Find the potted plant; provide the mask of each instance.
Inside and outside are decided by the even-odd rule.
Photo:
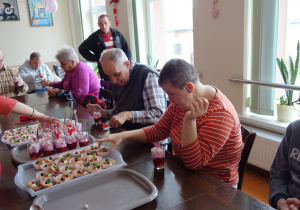
[[[281,57],[281,59],[277,58],[276,60],[285,84],[291,85],[295,85],[296,79],[297,79],[299,63],[299,58],[300,44],[298,40],[297,47],[297,53],[295,63],[294,62],[290,55],[289,58],[289,72],[285,63]],[[293,107],[292,100],[293,102],[292,96],[293,98],[293,90],[285,90],[286,98],[283,97],[285,96],[281,96],[280,100],[280,104],[277,105],[277,109],[278,119],[279,121],[288,122],[295,121],[293,120],[297,119],[297,115],[294,110]]]

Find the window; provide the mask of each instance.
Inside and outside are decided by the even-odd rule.
[[[299,11],[300,7],[300,1],[294,0],[281,1],[277,0],[264,0],[260,1],[252,0],[248,0],[250,11],[248,17],[249,17],[248,28],[248,40],[251,40],[251,44],[248,46],[249,52],[250,63],[248,66],[248,79],[266,82],[283,83],[281,75],[276,62],[276,57],[282,58],[287,61],[290,54],[294,62],[296,55],[296,44],[299,39],[300,29],[300,15]],[[248,94],[251,100],[250,112],[262,115],[274,115],[274,104],[278,103],[280,96],[284,95],[284,89],[278,89],[253,85],[249,89]],[[294,91],[294,98],[298,98],[299,92]],[[298,78],[296,85],[300,85],[300,78]]]
[[[167,61],[172,58],[181,58],[192,64],[193,64],[193,57],[194,52],[193,47],[193,0],[187,0],[184,1],[180,0],[136,0],[134,6],[136,14],[136,26],[138,43],[136,43],[139,62],[154,65],[158,59],[159,61],[157,68],[162,68]],[[150,64],[147,60],[147,57],[150,57]]]
[[[82,23],[83,33],[84,39],[88,38],[88,36],[94,32],[99,29],[98,24],[98,17],[103,14],[106,14],[106,7],[105,0],[88,0],[90,1],[85,0],[81,0],[80,3],[81,13],[82,19]]]

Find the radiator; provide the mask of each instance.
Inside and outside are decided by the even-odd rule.
[[[254,129],[250,128],[251,130],[256,132],[257,136],[254,142],[248,161],[248,163],[255,166],[270,172],[270,167],[272,163],[278,147],[282,138],[283,135],[279,134],[275,134],[263,131],[259,129]]]

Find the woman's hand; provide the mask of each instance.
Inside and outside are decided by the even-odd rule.
[[[99,142],[98,145],[99,149],[100,148],[102,143],[105,142],[109,142],[113,143],[113,145],[111,149],[111,151],[114,151],[117,146],[124,140],[121,134],[122,133],[118,133],[116,134],[112,134],[105,136],[100,139],[96,139],[95,142]]]
[[[40,123],[43,126],[50,123],[50,117],[45,115],[42,113],[36,111],[34,114],[33,118],[37,119]],[[57,123],[58,125],[60,124],[60,120],[56,118],[51,118],[51,123]]]
[[[46,78],[42,80],[41,83],[43,87],[52,86],[53,85],[53,81],[51,81]]]
[[[300,206],[300,201],[296,198],[289,198],[286,200],[283,198],[282,198],[277,201],[277,209],[280,210],[298,210],[298,209]]]
[[[195,99],[192,103],[190,107],[190,110],[185,113],[185,119],[192,121],[197,119],[196,118],[205,114],[206,114],[209,104],[208,100],[205,98],[199,98],[198,96],[194,95],[194,99]]]
[[[48,88],[47,91],[49,96],[56,96],[56,93],[60,91],[61,90],[57,88],[53,89],[54,88]]]

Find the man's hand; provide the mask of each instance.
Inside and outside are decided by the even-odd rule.
[[[51,88],[48,88],[47,91],[48,91],[48,95],[51,96],[56,96],[56,93],[60,91],[60,89],[56,88],[55,89]]]
[[[209,104],[208,100],[204,98],[199,98],[198,96],[194,95],[194,100],[191,105],[190,110],[185,113],[185,119],[192,121],[197,119],[196,118],[205,114],[206,114]]]
[[[39,72],[37,76],[40,77],[44,77],[44,74],[40,72]]]
[[[121,133],[116,133],[118,134],[112,134],[105,136],[100,139],[96,139],[95,142],[99,142],[98,146],[100,149],[101,144],[104,142],[109,142],[113,143],[113,145],[111,149],[112,152],[124,139],[122,137]]]
[[[90,103],[86,105],[86,107],[88,111],[92,116],[94,112],[101,112],[102,114],[102,110],[103,110],[100,105],[96,104],[90,104]]]
[[[282,198],[277,201],[277,210],[298,210],[298,209],[300,206],[300,201],[296,198],[289,198],[286,200],[283,198]]]
[[[109,123],[109,126],[113,128],[119,127],[120,126],[124,124],[126,120],[127,121],[132,121],[133,117],[132,112],[128,111],[123,111],[125,112],[120,112],[120,113],[112,117]]]
[[[43,87],[45,87],[49,86],[53,84],[53,81],[51,81],[46,78],[42,80],[41,83]]]

